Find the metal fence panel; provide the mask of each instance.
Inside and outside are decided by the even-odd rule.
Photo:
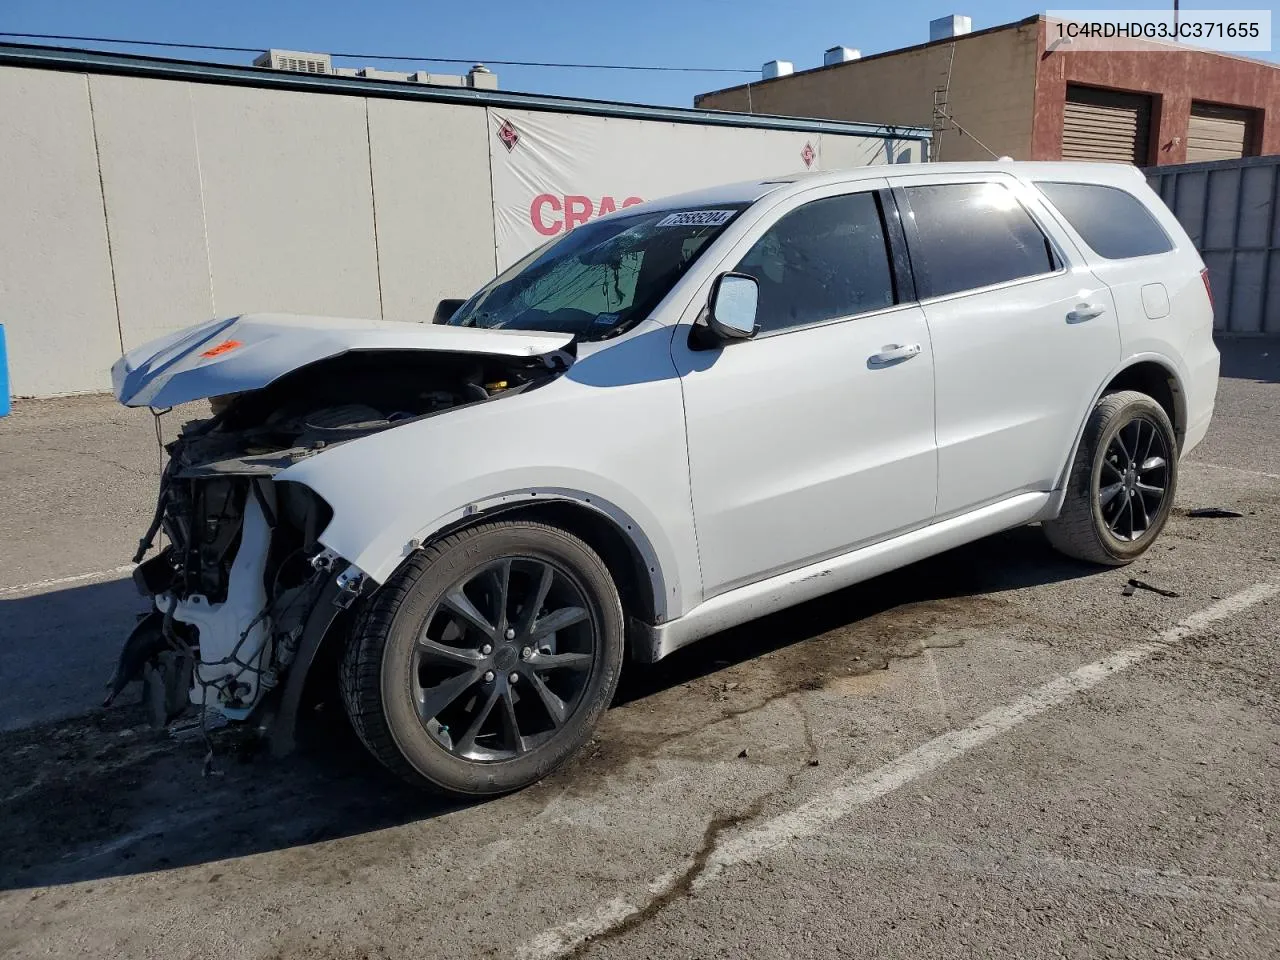
[[[1215,304],[1215,330],[1228,335],[1280,335],[1280,223],[1275,212],[1280,204],[1280,156],[1271,156],[1154,167],[1145,171],[1149,183],[1183,225],[1208,267]]]

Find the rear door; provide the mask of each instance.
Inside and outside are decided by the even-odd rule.
[[[928,324],[934,352],[939,519],[1020,493],[1053,489],[1095,391],[1118,362],[1121,349],[1111,291],[1093,275],[1070,240],[1050,217],[1039,195],[1009,175],[996,173],[924,177],[898,176],[891,180],[902,208],[917,290]]]

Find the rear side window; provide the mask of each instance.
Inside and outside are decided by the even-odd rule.
[[[904,187],[913,218],[916,236],[910,252],[921,297],[933,297],[1053,272],[1059,266],[1049,241],[1009,188],[997,183],[960,183]]]
[[[755,243],[735,269],[755,277],[759,283],[758,319],[762,333],[860,314],[893,305],[895,297],[881,214],[875,193],[867,192],[816,199],[786,214]]]
[[[1092,184],[1038,181],[1036,185],[1062,214],[1090,248],[1100,256],[1109,259],[1124,259],[1168,252],[1173,249],[1172,241],[1145,206],[1136,197],[1119,188]]]

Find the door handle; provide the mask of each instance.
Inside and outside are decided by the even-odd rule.
[[[1097,304],[1093,304],[1082,302],[1077,304],[1075,308],[1067,314],[1067,321],[1073,323],[1086,321],[1096,317],[1105,312],[1105,306]]]
[[[882,347],[880,352],[872,355],[868,360],[868,365],[872,367],[881,367],[907,360],[921,353],[921,344],[896,345],[892,344]]]

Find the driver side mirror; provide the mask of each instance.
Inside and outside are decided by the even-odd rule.
[[[442,299],[437,305],[432,322],[434,324],[445,324],[457,311],[466,301],[462,299]]]
[[[718,277],[711,291],[708,313],[708,326],[718,339],[725,341],[753,338],[758,330],[757,317],[759,290],[757,279],[747,274],[735,273],[725,273]]]

